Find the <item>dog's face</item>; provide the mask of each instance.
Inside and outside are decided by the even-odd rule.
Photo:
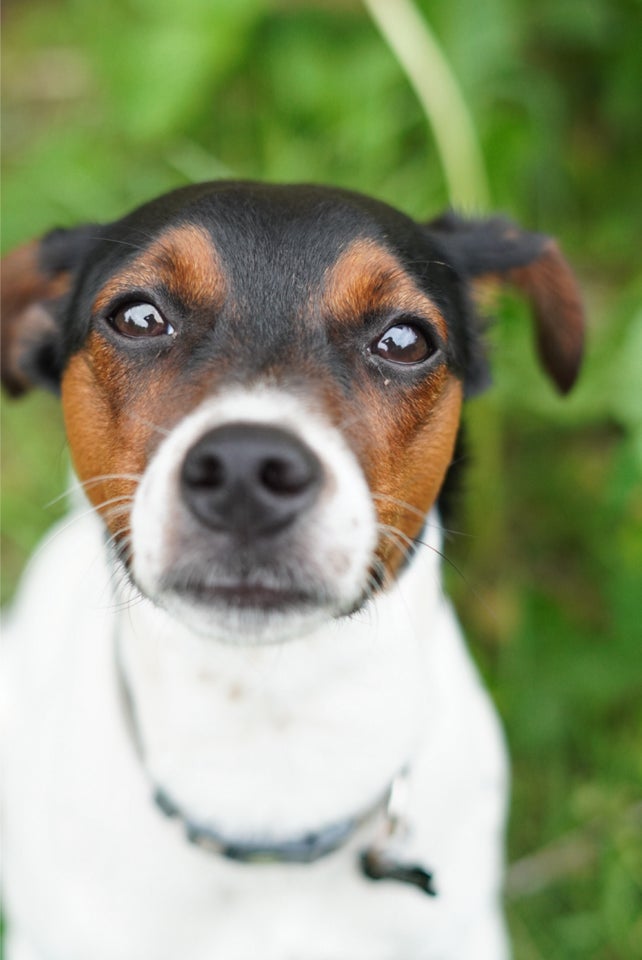
[[[539,347],[544,364],[562,390],[571,387],[579,365],[582,335],[581,308],[571,273],[551,241],[498,220],[469,224],[450,216],[423,226],[382,204],[354,194],[317,187],[271,187],[239,183],[214,183],[183,189],[151,202],[117,223],[56,232],[10,256],[6,263],[3,362],[4,381],[15,393],[38,381],[60,386],[73,463],[87,495],[103,519],[112,546],[140,593],[201,633],[236,642],[269,642],[304,633],[322,620],[347,615],[394,582],[435,501],[452,458],[464,393],[480,388],[485,371],[468,289],[475,276],[509,281],[521,288],[534,303]]]

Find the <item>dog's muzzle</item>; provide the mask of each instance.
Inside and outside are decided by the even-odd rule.
[[[304,635],[324,623],[351,613],[365,603],[373,584],[372,569],[377,536],[376,512],[360,462],[339,429],[303,398],[276,388],[258,387],[228,391],[207,399],[168,434],[150,461],[137,490],[132,511],[132,579],[142,594],[197,633],[237,644],[272,643]]]

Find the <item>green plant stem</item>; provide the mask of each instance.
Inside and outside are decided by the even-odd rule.
[[[452,205],[466,211],[478,211],[488,208],[489,190],[482,153],[470,113],[455,76],[446,57],[428,24],[410,0],[364,0],[365,6],[399,62],[421,103],[434,136]]]

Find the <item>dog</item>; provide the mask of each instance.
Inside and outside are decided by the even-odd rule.
[[[576,281],[553,240],[500,218],[468,221],[450,212],[424,225],[371,198],[339,189],[223,181],[184,187],[148,203],[116,222],[55,230],[5,260],[2,374],[7,390],[17,395],[36,385],[59,391],[77,486],[74,509],[34,556],[8,619],[3,647],[4,890],[9,960],[501,960],[509,955],[501,898],[508,765],[500,725],[467,651],[439,577],[442,534],[438,500],[454,456],[463,399],[486,387],[489,378],[473,293],[478,284],[509,284],[532,305],[542,367],[563,393],[574,384],[581,361],[584,317]]]

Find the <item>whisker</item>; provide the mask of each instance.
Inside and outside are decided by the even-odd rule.
[[[104,520],[110,520],[115,519],[130,513],[129,506],[134,501],[125,501],[121,504],[118,504],[111,507],[102,514]]]
[[[126,522],[106,538],[106,547],[114,554],[116,559],[126,568],[126,564],[131,560],[133,553],[133,542],[130,522]]]
[[[133,502],[133,498],[128,495],[121,495],[104,501],[95,506],[90,506],[79,512],[75,512],[71,514],[67,521],[60,526],[40,543],[35,552],[34,557],[38,556],[43,549],[72,527],[75,523],[95,514],[97,510],[115,504],[122,504],[123,512],[126,505]]]
[[[377,492],[373,492],[372,495],[373,500],[378,500],[392,503],[407,511],[412,513],[420,518],[424,519],[424,526],[430,527],[436,529],[445,534],[455,536],[470,537],[471,535],[462,531],[447,528],[440,522],[434,522],[429,520],[429,515],[419,508],[408,502],[387,494]]]
[[[126,611],[146,600],[142,593],[138,592],[137,593],[129,597],[119,600],[114,599],[112,602],[105,603],[100,609],[104,610],[108,610],[116,612],[121,612]],[[123,583],[127,582],[123,578]]]
[[[385,538],[396,547],[402,557],[402,560],[406,560],[414,550],[416,546],[415,541],[408,537],[401,531],[397,528],[390,525],[377,523],[377,528]]]
[[[130,494],[122,494],[107,499],[94,505],[93,510],[100,511],[113,504],[128,504],[134,502],[134,497]]]
[[[473,589],[471,585],[457,565],[443,552],[433,545],[419,538],[413,539],[400,530],[396,527],[384,524],[377,524],[378,529],[386,536],[402,551],[402,548],[398,541],[400,540],[407,545],[403,549],[403,553],[404,559],[410,555],[411,551],[420,546],[426,547],[448,564],[460,576],[462,580],[471,590]]]
[[[454,570],[466,586],[481,603],[485,605],[483,600],[475,590],[470,582],[456,563],[443,552],[433,545],[419,539],[416,539],[416,543],[429,548]]]
[[[409,556],[410,552],[420,546],[427,547],[454,571],[479,603],[494,617],[494,612],[454,561],[443,552],[433,545],[419,538],[413,539],[393,525],[378,523],[377,527],[383,536],[395,545],[405,559]]]
[[[44,509],[51,507],[66,497],[77,491],[83,491],[90,487],[105,481],[112,480],[126,480],[138,483],[142,478],[142,474],[118,473],[113,473],[94,476],[84,481],[79,480],[72,484],[67,489],[44,505]]]
[[[377,528],[381,531],[399,539],[406,544],[411,550],[416,544],[422,541],[414,540],[397,527],[393,525],[381,523],[377,523]]]
[[[43,540],[36,549],[33,556],[37,558],[43,549],[51,544],[77,522],[95,513],[97,509],[92,506],[79,512],[74,512],[68,519],[68,520],[43,539]],[[112,500],[106,501],[104,505],[124,499],[124,498],[112,498]]]
[[[150,233],[141,229],[138,229],[131,232],[135,235],[138,235],[141,239],[141,243],[136,243],[131,240],[127,240],[100,235],[88,238],[91,240],[110,243],[127,246],[131,248],[142,252],[146,247],[147,243],[151,242],[155,242],[157,238]]]
[[[115,238],[103,236],[91,236],[87,239],[94,241],[104,242],[127,246],[131,248],[142,252],[146,248],[141,244],[136,244],[132,242]]]
[[[392,503],[422,518],[425,516],[425,512],[406,501],[400,499],[388,494],[373,492],[371,497],[375,500],[380,500]]]
[[[132,411],[127,414],[133,420],[149,427],[163,436],[167,436],[172,432],[168,429],[164,428],[150,420]]]
[[[114,534],[106,542],[107,549],[112,556],[111,571],[105,588],[109,590],[112,599],[104,605],[101,609],[119,612],[131,608],[146,599],[131,578],[123,561],[118,555],[118,551],[114,542]],[[119,592],[125,588],[130,595],[121,599],[117,599]],[[125,549],[131,549],[131,539],[128,535],[124,540]]]
[[[116,543],[118,537],[125,532],[130,530],[130,524],[125,524],[124,526],[120,527],[114,531],[110,531],[110,535],[106,540],[106,544],[108,547]],[[131,537],[126,538],[131,545]]]

